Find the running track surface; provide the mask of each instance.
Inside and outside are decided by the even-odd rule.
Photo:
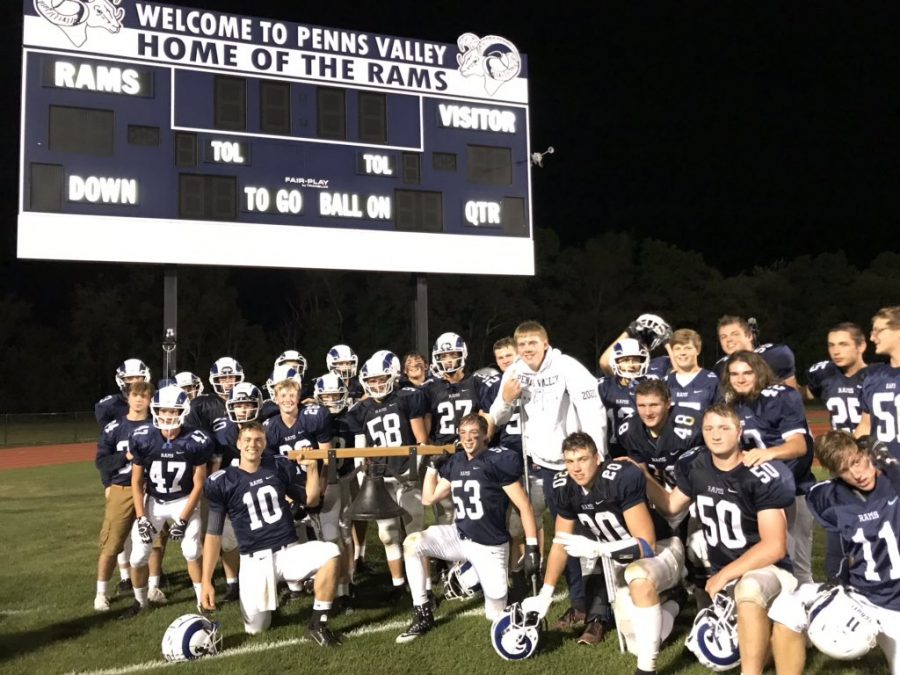
[[[64,464],[88,461],[93,461],[96,451],[96,443],[81,443],[77,444],[50,445],[27,447],[19,447],[0,450],[0,471],[12,469]],[[819,435],[828,429],[827,411],[808,411],[807,415],[813,435]]]

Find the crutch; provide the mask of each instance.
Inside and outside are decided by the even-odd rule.
[[[531,497],[531,491],[529,465],[529,457],[526,445],[525,422],[525,415],[524,406],[521,396],[517,401],[523,458],[523,476],[526,494],[530,507],[533,503]],[[531,576],[532,591],[534,596],[538,595],[539,574],[536,573]],[[534,514],[536,520],[539,514]]]
[[[615,617],[616,600],[617,594],[615,570],[612,559],[606,556],[601,556],[605,584],[609,601],[613,612],[613,616]],[[616,630],[620,653],[626,652],[625,638],[618,620],[616,622]]]

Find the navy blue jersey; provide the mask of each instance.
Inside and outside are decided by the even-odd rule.
[[[356,434],[354,426],[352,422],[348,417],[348,411],[346,410],[337,415],[333,415],[332,420],[333,435],[331,441],[332,448],[351,448],[355,447],[355,438]],[[351,472],[354,468],[354,462],[353,458],[346,458],[342,460],[338,460],[337,472],[339,476],[344,476]]]
[[[497,545],[505,543],[509,540],[506,517],[510,501],[503,488],[518,481],[523,473],[523,459],[520,453],[500,448],[490,448],[469,461],[465,452],[459,450],[441,467],[440,476],[451,483],[451,492],[455,507],[454,515],[456,527],[462,536],[483,545]]]
[[[706,409],[717,401],[719,394],[720,379],[711,371],[701,368],[698,372],[691,375],[685,375],[673,372],[669,373],[665,380],[668,387],[673,405],[692,410],[702,416]]]
[[[610,457],[623,452],[617,433],[624,421],[636,414],[636,404],[634,398],[634,391],[641,380],[637,379],[626,380],[626,385],[621,384],[619,378],[613,376],[601,377],[598,381],[598,391],[602,402],[606,410],[608,418],[607,423],[607,431],[608,453]]]
[[[296,421],[290,425],[286,424],[280,415],[267,419],[263,425],[266,431],[267,451],[277,454],[285,455],[291,451],[307,448],[318,448],[321,443],[330,443],[333,436],[331,415],[326,408],[317,404],[302,405]]]
[[[227,514],[232,523],[241,553],[248,554],[267,549],[279,549],[298,540],[287,496],[305,505],[306,493],[300,485],[301,473],[297,464],[284,457],[265,455],[257,472],[249,473],[236,466],[230,466],[211,475],[205,483],[204,491],[210,511]]]
[[[592,486],[586,491],[570,478],[565,471],[557,473],[553,479],[552,488],[548,494],[548,506],[564,519],[579,522],[599,540],[605,542],[615,542],[631,537],[623,513],[640,504],[647,504],[645,479],[642,470],[630,463],[607,460],[599,469]],[[658,539],[671,536],[667,526],[659,519],[654,519]]]
[[[672,369],[672,363],[669,356],[659,356],[651,359],[648,365],[647,377],[654,379],[665,379]]]
[[[522,449],[520,414],[519,409],[515,408],[506,424],[500,426],[495,432],[494,442],[500,446],[521,453]],[[486,380],[486,384],[489,388],[488,397],[492,403],[500,394],[501,375],[496,375],[491,377]]]
[[[258,414],[258,420],[261,424],[266,420],[271,418],[280,414],[280,410],[277,404],[272,399],[266,399],[263,403]]]
[[[426,411],[424,396],[420,390],[410,387],[405,387],[393,392],[380,401],[370,398],[362,400],[347,413],[348,421],[356,433],[365,435],[367,447],[398,447],[418,444],[409,421],[424,417]],[[394,473],[402,474],[409,469],[409,456],[380,458],[371,460],[376,463],[387,464]]]
[[[240,452],[236,445],[240,430],[240,426],[228,418],[214,434],[214,438],[216,445],[215,453],[221,456],[221,467],[231,466],[232,465],[236,466],[240,459]]]
[[[875,438],[886,443],[894,457],[900,458],[900,368],[894,368],[887,364],[876,364],[868,367],[868,373],[863,383],[861,402],[861,410],[871,415],[871,434]]]
[[[658,437],[653,436],[637,415],[623,422],[618,432],[619,443],[631,459],[639,463],[647,465],[658,482],[675,487],[674,467],[678,458],[688,450],[702,443],[702,418],[691,411],[672,408]]]
[[[112,485],[127,486],[131,485],[131,475],[132,463],[126,457],[129,446],[129,439],[135,430],[143,427],[152,428],[150,418],[139,421],[132,421],[123,417],[107,424],[101,433],[98,442],[95,464],[100,472],[102,484],[106,487]]]
[[[150,426],[134,430],[129,441],[130,449],[134,458],[132,463],[144,467],[147,494],[160,501],[174,501],[188,496],[194,488],[193,475],[195,467],[205,464],[209,461],[213,450],[213,440],[202,430],[182,427],[179,435],[171,441],[163,437],[160,431]]]
[[[795,358],[793,352],[788,346],[781,344],[766,343],[753,350],[762,357],[770,367],[780,382],[795,375]],[[723,382],[727,375],[725,367],[728,355],[718,360],[714,367],[715,373]]]
[[[493,401],[490,395],[490,384],[482,376],[472,374],[465,377],[458,383],[451,383],[442,378],[428,380],[420,388],[425,398],[426,411],[431,415],[431,441],[435,444],[440,445],[452,443],[456,439],[458,423],[464,416],[481,411],[488,411]]]
[[[754,402],[750,403],[739,402],[734,406],[743,423],[741,443],[743,449],[766,448],[782,445],[791,435],[802,434],[806,449],[805,454],[798,458],[783,462],[791,469],[799,495],[804,493],[816,481],[811,472],[811,467],[814,455],[812,435],[808,426],[801,396],[795,389],[785,385],[775,385],[763,390]]]
[[[95,405],[95,417],[101,429],[111,422],[126,416],[129,411],[128,400],[121,394],[113,394],[100,399]]]
[[[842,370],[831,361],[822,361],[810,367],[807,374],[807,385],[810,392],[824,403],[829,412],[832,429],[853,432],[861,420],[860,402],[862,393],[862,385],[867,373],[867,368],[863,368],[849,378]]]
[[[898,535],[900,531],[900,506],[897,492],[886,476],[878,475],[874,490],[865,494],[836,478],[816,484],[808,493],[807,502],[811,512],[824,529],[840,536],[841,545],[848,568],[850,585],[878,606],[896,611],[900,609],[900,555],[898,551]]]
[[[796,490],[793,477],[782,462],[763,463],[751,469],[741,464],[729,471],[722,471],[715,467],[709,450],[702,446],[686,453],[676,462],[675,473],[677,488],[693,501],[704,533],[713,574],[739,558],[750,548],[761,541],[757,517],[759,511],[771,509],[784,509],[794,504]],[[775,564],[792,572],[790,559],[787,555]]]
[[[208,393],[198,396],[190,402],[190,411],[185,421],[185,426],[201,429],[211,436],[228,421],[227,413],[224,400],[214,393]]]

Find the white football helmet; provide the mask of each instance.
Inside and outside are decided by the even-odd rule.
[[[643,335],[645,343],[651,351],[668,342],[672,336],[672,327],[661,317],[654,314],[645,313],[641,315],[635,320],[634,325],[638,332],[639,337]]]
[[[127,395],[127,389],[128,383],[125,379],[139,378],[146,382],[151,382],[150,370],[144,362],[139,359],[132,358],[126,360],[116,368],[115,379],[118,386],[123,395]]]
[[[625,338],[615,343],[610,358],[610,367],[617,378],[629,380],[645,376],[648,370],[650,361],[649,353],[646,347],[637,340],[632,338]],[[641,359],[638,364],[625,364],[623,359],[634,357]]]
[[[265,387],[269,395],[270,399],[275,400],[275,385],[286,380],[294,380],[298,385],[302,387],[302,377],[299,371],[291,365],[281,365],[274,368],[265,385]]]
[[[296,350],[286,350],[276,358],[273,367],[276,368],[285,365],[293,366],[299,373],[301,378],[304,377],[307,370],[307,359]]]
[[[450,332],[446,332],[439,336],[432,347],[432,371],[439,376],[446,374],[452,374],[464,368],[467,355],[467,346],[464,340],[457,334]],[[454,353],[458,356],[443,360],[441,356]]]
[[[261,390],[250,382],[241,382],[234,387],[225,403],[228,418],[234,423],[244,423],[256,420],[263,401]]]
[[[505,609],[493,622],[491,628],[491,641],[495,650],[503,659],[512,661],[527,659],[535,653],[538,648],[540,619],[537,612],[523,612],[522,608],[520,603],[514,603]]]
[[[186,392],[191,400],[202,394],[204,390],[204,387],[201,378],[194,373],[187,371],[176,373],[175,378],[176,384]]]
[[[447,572],[443,585],[443,598],[454,600],[466,600],[475,597],[481,593],[481,585],[475,569],[469,561],[455,563]]]
[[[200,614],[185,614],[174,620],[167,629],[162,640],[162,653],[167,662],[178,662],[198,659],[204,656],[215,655],[221,650],[222,640],[218,622],[213,622]]]
[[[162,430],[171,430],[181,427],[190,410],[190,400],[186,392],[177,385],[168,385],[158,390],[154,395],[150,407],[153,423],[156,428]],[[164,409],[177,411],[175,415],[161,413]]]
[[[339,376],[347,383],[357,375],[358,363],[358,358],[356,354],[349,346],[343,344],[339,344],[332,347],[328,352],[326,356],[326,366],[329,371]]]
[[[317,378],[314,384],[314,397],[317,403],[323,406],[333,414],[338,414],[346,409],[348,400],[348,391],[342,378],[333,372],[330,372]]]
[[[236,360],[230,357],[221,357],[214,363],[210,369],[209,381],[212,385],[216,394],[226,397],[234,386],[244,381],[244,372],[240,363]],[[221,382],[225,379],[234,378],[234,382],[226,385]]]
[[[833,658],[840,660],[854,660],[862,657],[875,647],[877,635],[881,632],[880,624],[876,618],[842,586],[837,586],[819,591],[808,607],[808,624],[807,634],[810,640],[820,651]]]
[[[694,654],[703,666],[717,672],[723,672],[737,667],[740,663],[740,655],[738,643],[736,607],[733,597],[733,582],[715,596],[711,605],[697,613],[691,630],[685,642],[686,647]]]
[[[396,355],[386,349],[377,352],[363,364],[360,374],[360,382],[365,392],[374,399],[382,399],[390,394],[394,390],[394,386],[400,376],[400,362]],[[387,378],[380,382],[374,382],[375,379]]]

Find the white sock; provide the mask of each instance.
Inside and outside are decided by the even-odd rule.
[[[148,602],[148,587],[142,588],[133,588],[135,598],[142,607],[146,607]]]
[[[392,578],[392,582],[394,587],[400,587],[404,585],[405,580],[402,576],[401,578]]]
[[[108,581],[102,581],[98,580],[96,586],[96,592],[98,596],[106,596],[108,591]]]
[[[126,564],[125,566],[120,566],[119,568],[120,576],[122,581],[127,581],[130,577],[130,566]]]
[[[158,589],[160,584],[160,576],[149,576],[148,581],[149,589]]]
[[[202,594],[202,583],[194,583],[193,588],[195,592],[198,604],[202,603],[201,602]]]
[[[226,576],[226,581],[228,585],[233,585],[238,583],[238,578],[227,578]]]
[[[634,633],[635,650],[637,654],[637,667],[642,670],[649,671],[655,671],[661,638],[662,620],[662,612],[661,607],[658,603],[650,607],[632,607],[632,623],[635,628]]]
[[[342,597],[349,595],[349,584],[345,583],[339,583],[337,586],[337,590],[336,597]]]

